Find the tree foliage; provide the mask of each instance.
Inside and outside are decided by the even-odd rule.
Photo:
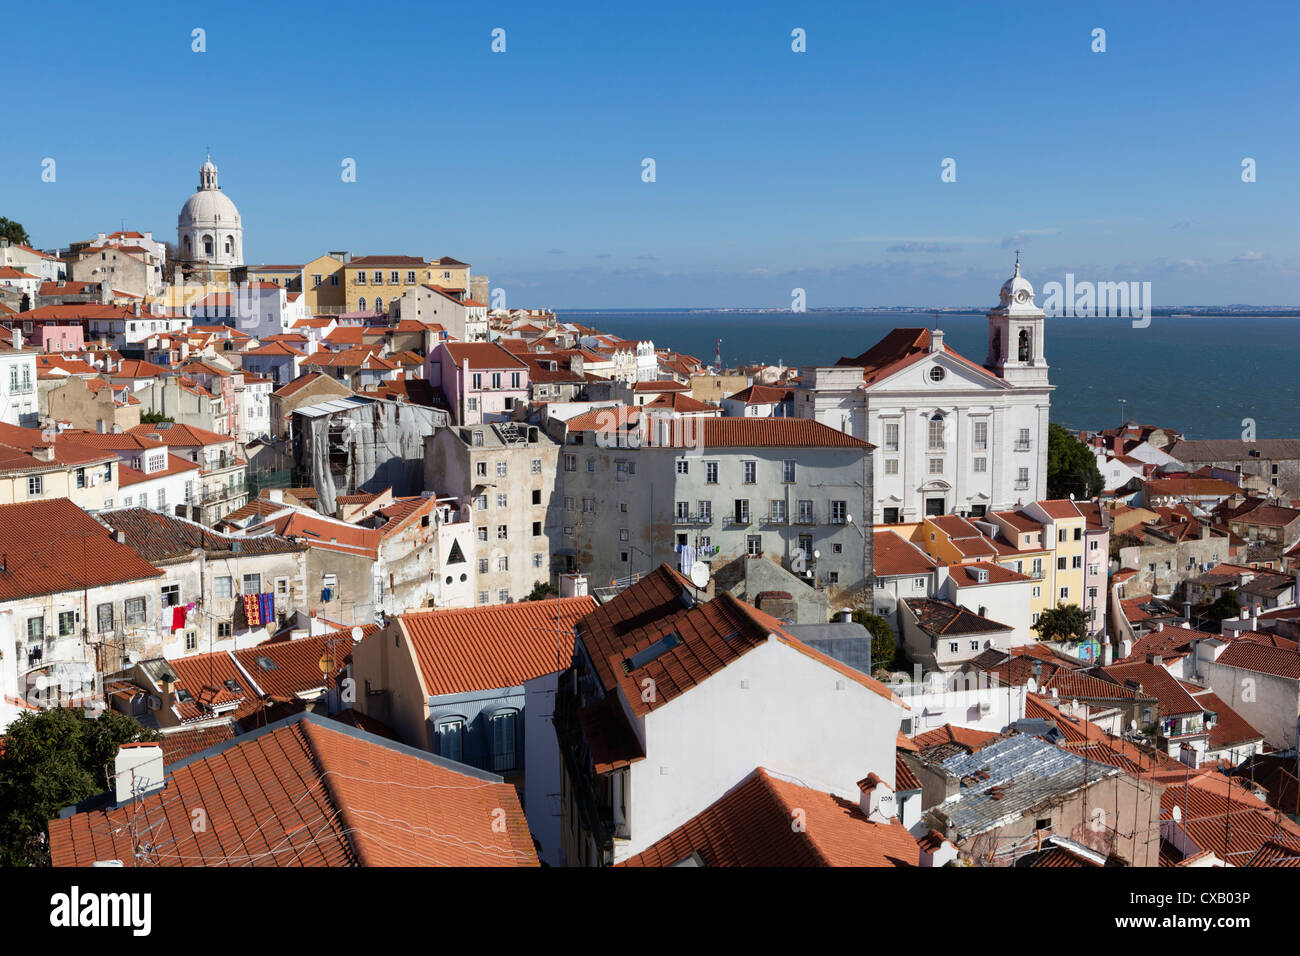
[[[1033,628],[1043,640],[1053,642],[1072,640],[1084,640],[1087,635],[1087,618],[1080,605],[1059,603],[1056,607],[1047,609],[1041,613],[1038,622],[1034,624]]]
[[[1085,499],[1095,497],[1104,488],[1104,481],[1091,450],[1063,427],[1053,423],[1048,426],[1047,496],[1051,499],[1068,498],[1072,493],[1076,498]]]
[[[1219,622],[1238,617],[1241,609],[1239,598],[1235,589],[1228,589],[1206,608],[1205,612],[1202,616],[1209,620]]]
[[[547,581],[539,580],[535,584],[532,590],[524,600],[533,601],[543,600],[556,593],[555,588]]]
[[[31,240],[22,224],[4,217],[0,217],[0,239],[5,239],[14,244],[30,246]]]
[[[855,610],[851,619],[866,628],[871,634],[871,664],[873,668],[890,665],[894,660],[897,652],[896,637],[892,628],[886,619],[881,616],[862,610]]]
[[[145,423],[154,424],[162,422],[174,422],[173,418],[161,412],[151,411],[141,413],[140,418],[141,424]]]
[[[47,824],[63,808],[110,789],[116,752],[122,743],[160,739],[158,732],[145,729],[130,717],[108,710],[90,719],[81,708],[55,708],[21,714],[7,729],[0,754],[0,866],[49,866]]]

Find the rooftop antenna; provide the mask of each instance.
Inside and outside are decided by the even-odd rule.
[[[1120,399],[1119,401],[1121,405],[1121,427],[1126,424],[1126,399]]]

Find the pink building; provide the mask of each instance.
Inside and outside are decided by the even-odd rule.
[[[529,401],[529,370],[527,364],[496,343],[482,342],[442,342],[430,353],[425,364],[425,377],[433,387],[440,388],[455,416],[458,424],[477,424],[508,420],[515,405]]]
[[[1090,634],[1101,636],[1105,630],[1108,592],[1109,538],[1108,523],[1102,514],[1102,510],[1096,501],[1076,501],[1075,506],[1086,519],[1084,561],[1084,590],[1082,606],[1089,619]]]
[[[79,325],[41,325],[34,328],[31,333],[32,344],[40,347],[46,352],[63,352],[81,350],[85,345],[83,328]]]

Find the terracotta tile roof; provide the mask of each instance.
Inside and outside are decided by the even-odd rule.
[[[126,537],[126,544],[148,561],[162,562],[191,555],[198,548],[213,556],[236,554],[257,555],[300,552],[304,547],[275,535],[263,535],[252,537],[224,535],[196,522],[140,508],[128,508],[99,513],[99,521],[114,531],[122,532]]]
[[[892,531],[876,530],[873,534],[873,562],[874,572],[877,577],[905,575],[928,575],[939,565],[919,548]]]
[[[615,693],[607,695],[600,700],[580,709],[576,715],[596,774],[607,774],[644,758],[645,754],[637,734],[630,724],[619,695]]]
[[[1185,768],[1154,773],[1151,778],[1165,785],[1161,800],[1161,820],[1171,824],[1173,807],[1179,807],[1181,819],[1178,825],[1202,851],[1211,851],[1226,863],[1236,866],[1246,865],[1265,847],[1279,839],[1300,841],[1300,827],[1282,814],[1270,808],[1238,781],[1204,769],[1192,771]]]
[[[117,369],[108,374],[112,378],[153,378],[165,375],[167,370],[160,366],[143,360],[125,359]]]
[[[901,756],[896,755],[895,784],[895,793],[901,793],[922,789],[922,784],[910,766]]]
[[[244,350],[243,355],[268,356],[290,356],[305,357],[306,353],[282,341],[270,341],[255,348]]]
[[[59,498],[0,506],[0,524],[5,530],[3,569],[0,573],[0,602],[162,577],[162,573],[129,548],[116,542],[108,530],[68,499]]]
[[[118,483],[120,488],[163,478],[170,477],[191,471],[197,472],[201,469],[198,464],[178,456],[169,454],[166,468],[149,473],[138,470],[124,463],[119,463]]]
[[[672,380],[656,380],[652,381],[638,381],[633,386],[633,392],[655,392],[690,391],[689,385]]]
[[[1125,680],[1136,680],[1141,684],[1143,693],[1155,697],[1158,703],[1158,713],[1161,718],[1200,714],[1203,709],[1183,687],[1179,680],[1163,667],[1144,662],[1116,663],[1101,669],[1121,686]]]
[[[921,598],[908,598],[903,601],[917,617],[917,626],[935,635],[945,635],[989,632],[1010,630],[1009,626],[985,618],[964,608],[943,601]]]
[[[856,803],[787,781],[759,766],[740,785],[679,828],[620,866],[670,866],[696,853],[705,866],[734,867],[791,867],[814,866],[902,867],[919,865],[919,845],[896,818],[887,825],[869,822]],[[807,829],[798,832],[790,823],[797,809],[803,811]]]
[[[1241,492],[1236,485],[1222,479],[1198,477],[1186,477],[1184,478],[1168,478],[1147,480],[1143,483],[1149,495],[1188,497],[1227,497]]]
[[[263,525],[251,526],[245,531],[258,533],[266,527],[270,527],[279,535],[298,538],[311,547],[343,553],[360,555],[374,560],[378,560],[378,551],[383,535],[377,530],[362,528],[322,516],[318,516],[299,510],[294,510],[286,514],[275,517]]]
[[[182,723],[209,719],[222,714],[237,722],[253,717],[263,709],[262,692],[255,679],[240,669],[228,651],[220,651],[161,661],[160,667],[175,676],[178,691],[173,708]]]
[[[234,439],[199,427],[178,422],[164,422],[160,423],[138,425],[128,430],[129,433],[149,437],[156,434],[160,440],[173,447],[195,447],[229,443],[233,443]]]
[[[299,390],[317,379],[324,377],[324,373],[312,371],[303,374],[273,392],[275,396],[283,398],[291,396]]]
[[[653,408],[657,409],[666,408],[681,413],[719,412],[719,407],[696,399],[690,395],[683,392],[664,392],[643,407],[648,409]]]
[[[1204,710],[1215,714],[1215,721],[1210,730],[1209,746],[1211,750],[1226,749],[1246,743],[1263,741],[1263,734],[1229,706],[1210,689],[1180,680],[1180,684]]]
[[[420,257],[397,255],[369,255],[371,256],[356,257],[344,264],[346,269],[356,266],[392,265],[425,267],[429,264]]]
[[[1248,641],[1234,641],[1223,651],[1217,659],[1218,664],[1226,665],[1292,679],[1300,680],[1300,650],[1272,647]]]
[[[234,738],[237,733],[237,725],[232,721],[226,720],[219,723],[207,726],[185,727],[163,733],[161,742],[165,769],[181,761],[186,760],[205,750]]]
[[[1030,533],[1042,531],[1044,524],[1020,512],[1014,511],[997,511],[992,514],[1003,520],[1021,533]]]
[[[742,402],[747,405],[760,404],[772,404],[791,401],[793,397],[793,390],[784,388],[761,385],[752,385],[736,393],[728,396],[724,400]]]
[[[315,697],[326,687],[326,680],[320,668],[320,662],[327,652],[336,661],[328,679],[335,683],[350,661],[354,643],[349,628],[326,634],[292,640],[270,641],[232,652],[241,669],[251,677],[264,693],[280,700],[288,700],[298,697]],[[363,639],[378,634],[380,627],[372,624],[363,629]]]
[[[495,343],[485,342],[443,342],[438,347],[446,350],[457,366],[463,366],[467,363],[470,369],[499,369],[528,368],[527,363]]]
[[[566,669],[572,657],[574,624],[597,607],[594,598],[588,596],[401,614],[398,620],[414,651],[428,694],[439,695],[520,686],[530,679]]]
[[[1038,506],[1047,514],[1054,519],[1067,519],[1083,517],[1081,513],[1076,506],[1074,502],[1068,499],[1050,499],[1037,502]]]
[[[1019,573],[1007,567],[986,562],[973,562],[966,564],[954,564],[948,565],[949,574],[958,587],[1011,583],[1019,581],[1026,582],[1034,580],[1031,576]],[[983,571],[986,577],[983,581],[979,580],[978,571]]]
[[[361,866],[537,866],[537,858],[515,788],[501,779],[305,712],[234,740],[171,768],[165,789],[115,808],[82,812],[49,824],[52,863],[56,866],[88,866],[95,860],[118,859],[131,866],[137,859],[129,821],[145,814],[151,821],[149,845],[138,862],[156,865]],[[208,828],[195,832],[189,812],[200,805],[208,812]]]
[[[947,744],[955,744],[967,752],[977,751],[990,742],[1001,736],[997,733],[956,726],[950,723],[915,736],[911,741],[923,752]]]

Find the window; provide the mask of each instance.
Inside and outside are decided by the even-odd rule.
[[[592,457],[588,457],[586,462],[587,466],[587,470],[589,473],[595,471],[595,459]]]
[[[897,475],[899,472],[899,463],[898,459],[885,459],[885,475]]]
[[[929,458],[929,474],[941,474],[944,469],[944,460],[941,458]]]
[[[458,718],[441,721],[437,726],[438,748],[439,755],[447,759],[459,762],[462,758],[462,742],[464,727],[464,720]],[[486,592],[480,592],[480,603],[486,603]]]
[[[1098,541],[1094,539],[1089,541],[1089,550],[1092,551],[1098,550],[1099,545]]]
[[[945,447],[944,434],[944,419],[941,414],[937,413],[928,421],[928,448],[931,450],[943,450]]]
[[[1082,556],[1072,556],[1071,561],[1071,565],[1072,569],[1080,569],[1082,566]]]
[[[500,572],[508,571],[508,556],[500,556],[498,559],[498,565],[497,570]]]
[[[40,617],[27,618],[27,638],[29,642],[39,642],[43,640],[44,630],[44,619]]]
[[[575,498],[571,496],[565,496],[563,500],[563,507],[565,511],[571,512],[575,510]]]
[[[987,473],[987,457],[975,457],[974,462],[973,469],[975,473]]]
[[[391,270],[390,275],[389,284],[399,284],[400,277],[400,273],[396,270]]]
[[[507,504],[508,498],[507,493],[498,493],[496,497],[496,506],[500,509],[505,509],[509,506]]]
[[[698,517],[703,522],[710,522],[712,519],[712,504],[711,500],[698,500],[697,505]]]
[[[214,585],[215,597],[219,599],[227,599],[233,597],[232,582],[231,576],[220,576],[215,578]]]
[[[1067,600],[1069,596],[1069,587],[1062,587],[1060,590],[1060,600]]]
[[[217,627],[217,638],[219,639],[231,637],[233,632],[232,624],[229,622],[218,622]]]
[[[142,597],[128,598],[124,603],[124,624],[128,627],[144,625],[146,616],[146,599]]]
[[[803,524],[808,524],[813,523],[814,519],[813,501],[809,500],[798,500],[797,505],[797,522]]]
[[[488,474],[486,461],[478,461],[476,464],[476,477],[487,477]]]
[[[1019,467],[1017,473],[1016,488],[1027,489],[1029,485],[1029,469],[1026,467]]]
[[[929,373],[929,379],[933,382],[937,383],[943,380],[945,376],[945,369],[940,366],[936,365],[930,368]]]
[[[705,478],[706,484],[718,484],[718,462],[713,462],[705,462]]]
[[[986,450],[988,446],[987,436],[988,430],[988,423],[983,421],[973,422],[973,446],[975,450]]]
[[[619,502],[619,509],[620,513],[628,513],[628,504],[625,502]]]
[[[542,470],[542,460],[539,458],[531,459],[530,468],[530,474],[541,474]]]
[[[507,525],[502,524],[497,526],[497,539],[504,540],[508,538],[508,530]]]
[[[373,277],[373,283],[383,285],[383,275],[382,270],[374,270]]]
[[[583,513],[592,513],[595,509],[595,498],[582,498],[582,509]]]
[[[539,538],[542,534],[542,524],[539,520],[532,523],[532,535]]]
[[[831,511],[831,524],[845,524],[847,521],[847,502],[842,500],[830,501]]]
[[[333,287],[337,287],[339,284],[339,277],[337,273],[330,275],[330,285]]]
[[[742,481],[747,484],[751,484],[756,482],[756,461],[744,461],[742,464]]]
[[[689,474],[689,460],[683,459],[678,459],[676,462],[676,473],[680,475],[685,475]]]
[[[783,460],[782,465],[782,481],[785,483],[794,483],[796,480],[796,460]]]
[[[952,641],[948,645],[950,653],[958,653],[959,649],[959,642]]]
[[[81,489],[86,487],[86,476],[84,468],[78,468],[75,473],[75,487]]]
[[[1057,559],[1057,570],[1066,570],[1066,558],[1063,556]]]
[[[322,274],[312,274],[312,282],[313,288],[320,286],[322,282]]]
[[[478,572],[481,574],[485,574],[489,572],[489,559],[485,558],[480,558],[478,561]]]
[[[415,284],[416,280],[416,272],[412,270],[406,272],[406,284]]]
[[[519,714],[515,711],[495,714],[491,719],[492,753],[492,771],[514,770],[516,766],[517,719]]]
[[[541,489],[533,489],[531,493],[531,501],[534,506],[542,504],[541,495]]]
[[[619,529],[619,541],[629,541],[629,533],[627,529]]]
[[[478,595],[478,604],[485,605],[489,603],[489,598],[490,596],[488,591],[480,591]]]
[[[367,309],[367,299],[363,296],[358,299],[359,310],[364,311]]]
[[[161,588],[161,598],[163,607],[174,607],[180,605],[180,587],[177,583],[172,585],[166,585]]]
[[[493,372],[491,375],[491,387],[494,389],[501,389],[501,372]]]
[[[473,508],[480,510],[486,510],[488,503],[487,494],[480,494],[474,499]]]
[[[750,519],[749,502],[747,499],[735,499],[733,515],[735,524],[748,524]]]
[[[499,603],[507,603],[509,600],[509,593],[507,588],[500,588],[497,593],[497,599]]]
[[[887,423],[884,427],[884,445],[886,451],[899,451],[899,424],[895,423]]]
[[[77,617],[77,611],[67,611],[58,614],[58,632],[59,636],[68,636],[75,633]]]
[[[535,568],[542,568],[544,563],[544,555],[539,553],[532,556],[532,566]]]
[[[43,494],[43,476],[29,476],[27,480],[27,492],[29,497],[39,496]]]
[[[261,589],[261,578],[259,573],[252,573],[250,574],[244,574],[242,578],[242,593],[246,595],[260,593]]]
[[[762,550],[761,535],[746,535],[746,551],[748,556],[753,557],[761,556]]]
[[[769,518],[770,522],[775,523],[785,523],[786,519],[786,502],[782,499],[770,499]]]
[[[97,631],[100,633],[110,632],[113,628],[114,616],[114,607],[112,603],[98,604],[96,617],[97,623]]]
[[[1015,450],[1020,451],[1028,451],[1030,447],[1030,429],[1026,428],[1022,428],[1018,430],[1018,437],[1015,444]]]
[[[1073,540],[1077,541],[1081,540],[1082,534],[1082,529],[1076,527],[1073,531]]]
[[[1032,589],[1032,598],[1039,598],[1041,595],[1041,586],[1034,586]]]
[[[188,651],[197,649],[197,635],[193,632],[187,632],[185,635],[185,649]]]
[[[473,373],[471,377],[471,386],[473,390],[482,390],[482,373]]]
[[[685,501],[678,501],[675,503],[676,513],[676,519],[679,521],[684,521],[689,519],[689,502]]]
[[[502,477],[508,476],[507,475],[508,466],[506,461],[498,461],[496,464],[496,472],[497,476]]]
[[[977,651],[980,649],[979,640],[972,640],[969,642],[970,650],[973,651]]]

